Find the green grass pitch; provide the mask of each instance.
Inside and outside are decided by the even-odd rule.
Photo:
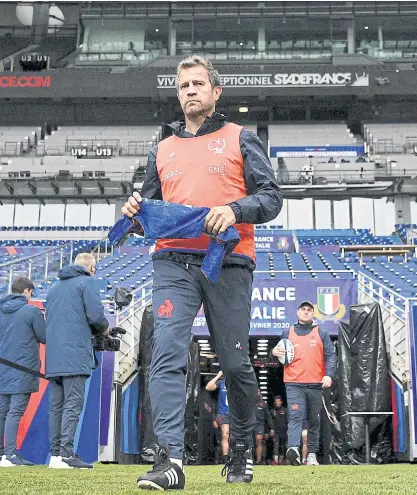
[[[250,484],[228,485],[220,474],[222,466],[186,466],[186,489],[184,493],[192,495],[243,494],[270,495],[274,494],[291,495],[354,495],[417,494],[417,466],[402,464],[376,466],[331,466],[309,467],[269,466],[255,467],[254,481]],[[147,492],[138,489],[136,483],[137,476],[149,469],[145,466],[96,465],[94,470],[56,470],[40,467],[4,468],[0,470],[0,495],[130,495]]]

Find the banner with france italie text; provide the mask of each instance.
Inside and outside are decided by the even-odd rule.
[[[339,329],[339,321],[349,321],[349,306],[357,303],[357,281],[353,279],[259,279],[255,278],[252,291],[251,325],[250,336],[266,336],[271,335],[280,336],[284,329],[288,328],[297,321],[297,308],[302,301],[310,301],[314,306],[314,314],[316,323],[328,330],[330,335],[337,336]],[[193,323],[193,334],[199,336],[205,336],[209,334],[202,307]]]
[[[255,245],[257,253],[262,252],[294,252],[294,245],[293,236],[291,232],[287,231],[269,231],[255,230]]]

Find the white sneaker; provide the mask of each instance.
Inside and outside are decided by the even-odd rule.
[[[6,468],[9,467],[16,467],[16,465],[12,463],[9,459],[7,459],[6,455],[2,455],[1,458],[0,463],[0,467]]]
[[[58,469],[71,469],[73,468],[66,463],[62,461],[62,456],[51,456],[49,464],[49,468]]]
[[[319,466],[319,464],[316,457],[316,454],[312,453],[309,453],[307,457],[307,465],[310,466]]]

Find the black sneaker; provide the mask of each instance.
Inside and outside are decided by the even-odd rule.
[[[67,464],[70,468],[79,469],[93,469],[94,466],[81,460],[79,456],[75,454],[69,457],[62,457],[62,463],[63,463]]]
[[[155,452],[155,463],[152,469],[138,478],[137,483],[139,488],[151,490],[182,490],[185,486],[185,477],[181,468],[176,464],[171,462],[169,456],[169,448],[165,445],[160,445]]]
[[[293,466],[299,466],[301,465],[301,461],[299,452],[298,448],[294,447],[289,447],[286,453],[286,457],[290,462]]]
[[[226,482],[231,483],[240,483],[244,482],[249,483],[253,481],[253,462],[252,449],[251,447],[247,448],[243,442],[241,443],[237,442],[231,447],[230,456],[230,460],[225,465],[222,471],[222,476],[226,476]]]

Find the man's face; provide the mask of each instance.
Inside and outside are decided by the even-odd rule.
[[[28,302],[31,300],[33,291],[29,289],[25,289],[23,293],[23,296],[24,294]]]
[[[222,87],[212,87],[209,78],[207,70],[202,66],[191,67],[193,68],[182,69],[178,77],[178,96],[184,115],[191,119],[201,116],[205,117],[212,114],[215,109],[215,105],[220,96],[222,91]]]
[[[307,306],[302,306],[304,307],[299,308],[297,312],[297,316],[300,323],[308,323],[312,322],[314,315],[314,311],[311,307]]]
[[[95,276],[94,275],[96,272],[96,267],[95,263],[92,263],[89,268],[89,272],[91,276]]]
[[[278,408],[282,406],[282,400],[280,398],[276,398],[275,401],[275,406]]]

